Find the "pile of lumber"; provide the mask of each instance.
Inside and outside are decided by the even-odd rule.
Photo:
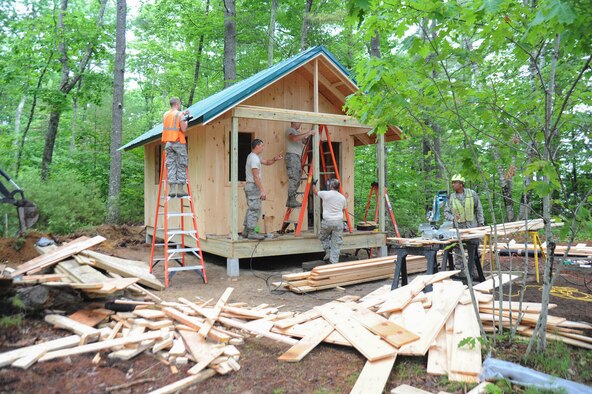
[[[282,281],[274,285],[285,288],[296,293],[304,293],[361,283],[390,278],[393,278],[394,274],[396,256],[382,257],[336,264],[329,264],[315,267],[310,271],[299,273],[295,273],[282,275]],[[409,274],[413,273],[424,272],[426,269],[426,259],[422,256],[407,256],[407,269]]]
[[[163,290],[164,286],[156,277],[149,272],[149,266],[146,262],[123,259],[88,250],[90,248],[103,242],[105,238],[98,236],[91,238],[83,236],[71,242],[58,247],[52,246],[44,248],[37,248],[42,255],[20,265],[10,273],[14,284],[33,284],[42,283],[48,286],[68,286],[83,291],[92,297],[103,297],[127,289],[135,293],[141,293],[149,295],[154,299],[160,300],[159,298],[137,284],[156,290]]]
[[[188,375],[174,383],[158,389],[153,393],[169,393],[176,392],[215,375],[239,371],[240,345],[251,335],[266,337],[287,345],[286,351],[278,357],[278,362],[299,362],[322,342],[356,348],[367,360],[351,393],[382,393],[398,355],[427,356],[427,373],[447,376],[450,381],[477,383],[482,366],[480,342],[475,340],[472,346],[458,344],[469,339],[480,337],[478,319],[468,289],[460,282],[447,279],[459,271],[448,271],[430,275],[419,275],[408,285],[392,290],[387,286],[382,286],[364,297],[346,296],[298,314],[283,311],[265,304],[250,308],[243,303],[229,303],[233,288],[228,288],[213,306],[209,301],[191,301],[180,297],[176,302],[136,302],[135,311],[114,313],[103,310],[93,313],[77,313],[71,316],[47,315],[46,322],[71,331],[73,335],[0,354],[0,366],[27,368],[37,362],[86,353],[97,353],[93,361],[98,363],[101,357],[128,360],[144,352],[151,352],[175,373],[182,364]],[[505,274],[500,277],[493,277],[473,288],[480,315],[489,330],[493,328],[492,310],[500,310],[489,291],[519,277]],[[584,336],[581,329],[591,329],[592,325],[567,321],[549,315],[553,339],[560,335],[572,345],[592,348],[592,338]],[[541,305],[528,302],[519,332],[527,336]],[[502,304],[505,325],[516,305]],[[424,287],[433,285],[433,292],[423,293]]]
[[[525,250],[532,251],[539,251],[541,248],[533,244],[529,243],[525,245],[524,242],[518,242],[513,239],[508,242],[498,243],[498,250],[517,250],[519,253]],[[592,258],[592,247],[584,243],[579,243],[570,247],[567,256],[578,257],[576,256]],[[555,250],[555,257],[563,256],[567,251],[568,247],[564,245],[556,245]],[[546,241],[541,244],[543,251],[546,251]]]

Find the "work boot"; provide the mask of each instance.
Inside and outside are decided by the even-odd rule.
[[[183,190],[183,184],[178,184],[177,187],[178,187],[177,192],[177,197],[184,197],[188,196],[188,193],[184,191]]]
[[[174,184],[169,184],[169,188],[168,189],[169,191],[168,196],[172,198],[178,197],[177,196],[176,189],[176,185]]]
[[[265,236],[261,234],[257,233],[253,230],[250,230],[248,233],[248,239],[253,240],[261,240],[265,239]]]
[[[286,207],[291,208],[299,208],[303,205],[298,201],[297,201],[295,197],[289,197],[286,203]]]
[[[241,235],[242,238],[246,239],[248,238],[249,230],[247,227],[244,227],[242,232]]]
[[[325,261],[329,261],[330,259],[330,251],[327,251],[324,256],[322,260]]]

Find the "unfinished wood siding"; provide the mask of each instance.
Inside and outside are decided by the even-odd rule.
[[[144,218],[145,225],[152,226],[154,225],[154,218],[158,188],[158,182],[155,182],[158,172],[158,167],[156,163],[157,159],[156,152],[161,143],[157,142],[153,142],[144,146],[144,166],[145,170],[144,183]]]

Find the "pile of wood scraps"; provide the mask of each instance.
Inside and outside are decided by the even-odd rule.
[[[153,299],[160,300],[159,298],[137,284],[156,290],[163,290],[164,286],[156,277],[149,272],[149,266],[146,262],[123,259],[88,250],[92,247],[99,244],[105,240],[101,235],[92,238],[82,237],[59,247],[53,246],[38,249],[41,255],[17,267],[11,272],[7,269],[15,285],[25,285],[41,283],[48,286],[65,286],[81,290],[93,297],[102,297],[126,289],[133,292],[148,295]]]
[[[278,357],[278,362],[299,362],[322,342],[356,348],[367,360],[351,393],[382,393],[398,355],[427,356],[427,373],[448,376],[448,380],[476,383],[482,367],[479,326],[472,298],[463,283],[448,279],[460,271],[448,271],[430,275],[418,275],[407,285],[393,290],[387,285],[379,288],[364,297],[346,296],[298,314],[285,312],[266,304],[250,308],[245,303],[229,303],[233,288],[228,288],[217,301],[191,301],[180,297],[176,302],[138,302],[134,311],[113,313],[105,310],[81,311],[69,316],[47,315],[46,322],[73,333],[65,338],[41,343],[0,354],[0,366],[27,368],[37,362],[86,353],[95,354],[93,362],[98,363],[103,358],[127,360],[145,352],[152,353],[175,373],[181,369],[186,375],[174,383],[158,389],[152,393],[173,393],[216,375],[239,371],[240,345],[251,335],[265,337],[286,345],[286,351]],[[473,288],[480,315],[489,330],[493,326],[493,312],[501,307],[488,292],[498,285],[514,280],[517,276],[493,277]],[[553,338],[560,335],[573,345],[591,348],[592,339],[583,335],[583,329],[592,329],[590,325],[549,316]],[[519,333],[528,335],[540,309],[540,304],[526,302]],[[508,323],[518,304],[503,304],[503,324]],[[422,293],[427,285],[433,285],[433,292]],[[472,344],[459,346],[468,339],[475,339]]]
[[[307,272],[288,274],[282,275],[282,282],[275,283],[276,286],[284,288],[296,293],[304,293],[379,280],[393,278],[394,274],[396,256],[381,257],[363,260],[318,266]],[[413,273],[424,272],[426,269],[426,259],[422,256],[407,256],[407,268],[409,274]]]

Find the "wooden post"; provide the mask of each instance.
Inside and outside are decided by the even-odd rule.
[[[238,136],[239,118],[232,116],[231,137],[231,166],[230,170],[231,178],[231,199],[230,203],[231,207],[231,224],[230,229],[231,240],[234,241],[238,240],[238,230],[237,226],[238,218]]]
[[[377,137],[377,142],[378,146],[377,153],[378,177],[378,182],[379,184],[378,189],[377,198],[379,209],[379,231],[384,232],[385,230],[385,201],[384,197],[385,177],[385,154],[384,156],[385,141],[384,134],[378,134]]]
[[[320,171],[319,148],[320,139],[319,132],[319,124],[313,126],[315,131],[313,141],[313,168],[314,178],[318,180],[317,188],[321,188],[320,179]],[[319,85],[318,68],[318,59],[315,59],[314,65],[313,111],[318,114],[319,110],[319,104],[318,89]],[[320,229],[320,219],[321,215],[320,208],[320,199],[315,195],[313,199],[314,215],[314,233],[318,236]]]

